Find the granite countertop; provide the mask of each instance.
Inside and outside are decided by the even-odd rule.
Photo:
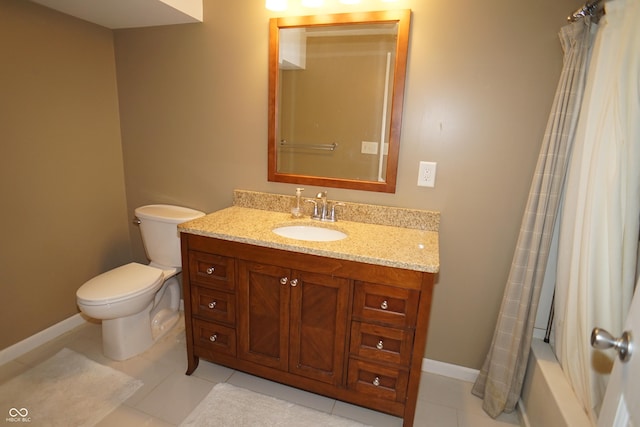
[[[290,213],[245,207],[236,205],[177,226],[180,232],[217,238],[226,240],[303,253],[425,272],[434,273],[439,272],[439,253],[438,232],[431,229],[420,229],[342,220],[332,223],[326,223],[312,220],[307,216],[301,219],[293,219]],[[342,240],[327,242],[304,241],[282,237],[273,233],[271,229],[285,225],[312,225],[335,229],[345,232],[348,236]]]

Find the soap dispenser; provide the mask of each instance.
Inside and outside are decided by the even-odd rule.
[[[291,214],[293,218],[300,218],[303,216],[302,209],[302,193],[304,190],[304,188],[296,188],[296,195],[291,210]]]

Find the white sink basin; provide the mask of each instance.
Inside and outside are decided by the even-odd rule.
[[[322,242],[335,241],[343,239],[348,235],[338,230],[337,230],[309,225],[291,225],[287,226],[283,226],[275,228],[272,231],[276,234],[283,237],[300,240]]]

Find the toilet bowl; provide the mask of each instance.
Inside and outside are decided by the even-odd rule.
[[[116,360],[124,360],[142,353],[176,324],[179,319],[180,285],[176,277],[181,271],[180,241],[178,235],[177,224],[203,216],[203,212],[172,205],[148,205],[136,209],[135,213],[139,223],[143,241],[147,255],[151,262],[147,265],[133,262],[113,269],[91,279],[82,285],[76,293],[78,308],[87,316],[102,321],[103,351],[106,357]]]

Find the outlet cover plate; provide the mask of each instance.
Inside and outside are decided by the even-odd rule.
[[[436,169],[437,163],[433,162],[419,161],[419,169],[417,185],[424,187],[435,187]]]
[[[378,154],[378,143],[376,142],[366,141],[362,141],[361,146],[361,153],[364,154]]]

